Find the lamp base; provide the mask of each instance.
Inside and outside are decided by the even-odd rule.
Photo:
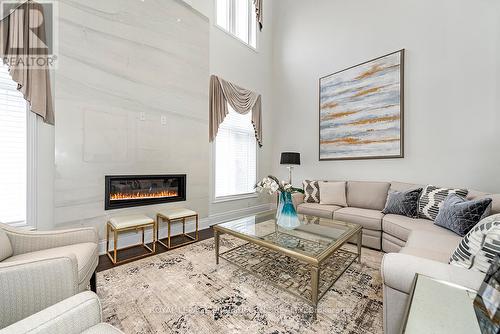
[[[292,184],[292,174],[293,166],[289,166],[285,167],[289,170],[289,184]]]

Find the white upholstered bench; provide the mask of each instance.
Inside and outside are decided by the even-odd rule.
[[[137,215],[118,216],[110,218],[107,224],[107,228],[106,233],[107,235],[106,252],[113,264],[122,263],[147,256],[156,252],[156,247],[155,243],[156,239],[156,222],[154,219],[144,215]],[[118,243],[119,233],[132,230],[142,230],[142,243],[118,249],[117,247]],[[150,252],[129,258],[119,261],[118,262],[117,257],[118,250],[125,250],[139,245],[140,245]],[[153,236],[152,247],[149,247],[145,242],[145,229],[151,226]],[[109,251],[110,233],[112,231],[114,244],[113,255]]]

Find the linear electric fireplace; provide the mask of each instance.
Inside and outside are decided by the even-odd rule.
[[[169,202],[186,201],[186,174],[179,174],[177,175],[131,175],[109,176],[105,176],[105,210],[164,203]]]

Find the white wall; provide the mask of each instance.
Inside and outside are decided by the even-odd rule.
[[[210,22],[210,59],[209,66],[211,74],[218,75],[229,81],[262,94],[263,120],[263,147],[258,150],[258,179],[270,174],[273,162],[280,158],[272,155],[273,130],[272,121],[272,102],[273,98],[272,89],[272,40],[273,16],[272,1],[264,1],[264,28],[258,35],[258,50],[256,51],[245,45],[238,40],[216,26],[214,22],[215,4],[214,0],[183,0],[189,4],[209,18]],[[255,198],[219,203],[213,203],[213,170],[210,170],[210,192],[211,196],[210,215],[218,215],[261,205],[269,202],[269,197],[261,196]]]
[[[302,166],[295,169],[295,181],[306,178],[331,179],[392,180],[462,186],[500,193],[500,157],[499,142],[500,124],[500,71],[499,67],[500,51],[500,7],[497,0],[443,0],[439,1],[385,0],[372,1],[316,0],[312,6],[298,0],[274,1],[274,10],[280,17],[274,21],[273,52],[273,110],[277,125],[287,131],[277,131],[273,138],[273,157],[285,150],[299,151],[302,155]],[[318,162],[318,78],[402,48],[406,48],[405,81],[405,159]],[[287,170],[274,163],[274,171],[284,177]]]

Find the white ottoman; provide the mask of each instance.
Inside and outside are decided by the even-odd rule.
[[[107,235],[106,252],[114,265],[121,263],[144,257],[155,253],[156,249],[155,241],[156,239],[156,223],[154,219],[144,215],[128,215],[126,216],[118,216],[110,218],[107,224],[107,228],[106,233]],[[117,248],[119,232],[129,231],[130,230],[142,230],[142,243],[119,249]],[[119,261],[117,259],[117,251],[127,249],[137,246],[143,246],[148,252],[148,253],[136,256]],[[153,238],[152,243],[152,247],[149,247],[145,242],[145,228],[149,227],[152,227]],[[113,234],[114,248],[112,256],[109,251],[110,232],[114,233]]]
[[[157,241],[168,249],[176,248],[190,243],[198,241],[199,237],[199,233],[198,228],[199,220],[198,213],[192,210],[187,209],[183,208],[178,208],[172,209],[163,210],[157,213],[157,224],[156,226],[158,239]],[[176,222],[182,222],[183,230],[181,235],[186,237],[191,240],[186,242],[172,246],[171,243],[171,225]],[[196,224],[195,231],[193,236],[185,232],[185,227],[186,219],[190,218],[194,218],[196,220]],[[167,238],[167,245],[160,239],[159,232],[159,227],[161,222],[166,222],[168,231]]]

